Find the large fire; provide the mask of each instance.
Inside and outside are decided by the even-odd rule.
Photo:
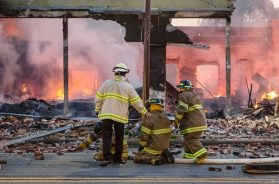
[[[2,62],[6,63],[3,67],[6,73],[10,73],[13,78],[7,75],[3,74],[5,77],[0,85],[0,96],[3,95],[5,99],[14,101],[23,100],[27,98],[41,98],[47,100],[64,100],[63,79],[63,59],[61,56],[53,55],[54,50],[50,48],[55,44],[52,40],[44,39],[47,41],[36,41],[34,42],[23,36],[24,32],[19,24],[20,21],[16,19],[0,19],[0,30],[2,27],[2,35],[0,35],[0,43],[3,47],[0,58],[0,65],[2,68]],[[74,61],[70,57],[71,62],[69,62],[69,99],[92,98],[98,87],[99,86],[101,77],[99,76],[98,69],[95,65],[88,65],[89,61],[84,62],[82,57],[77,57]],[[36,54],[36,50],[33,49],[28,58],[24,53],[29,51],[25,48],[33,47],[41,49]],[[16,47],[15,51],[23,53],[23,57],[17,53],[12,53],[13,46]],[[12,61],[5,61],[1,59],[9,56]],[[31,62],[32,57],[36,58],[36,64]],[[47,65],[40,64],[46,61]],[[39,58],[34,56],[38,53]],[[17,56],[19,61],[16,64]],[[5,43],[7,45],[2,45],[1,43]],[[5,73],[1,69],[1,73]],[[4,49],[7,49],[6,54]],[[18,63],[23,63],[22,66]],[[61,51],[59,54],[63,54]]]
[[[264,93],[261,97],[262,99],[266,99],[271,100],[277,97],[278,95],[276,91],[272,91],[268,93]]]
[[[98,72],[94,71],[71,71],[72,77],[70,77],[69,84],[69,97],[70,99],[89,98],[93,98],[94,94],[95,93],[97,89],[99,84],[98,77]],[[64,98],[64,94],[63,85],[62,81],[59,81],[59,88],[55,87],[51,89],[50,90],[50,94],[43,98],[45,98],[48,100],[63,100]]]

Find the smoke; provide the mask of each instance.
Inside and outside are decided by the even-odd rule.
[[[137,70],[137,64],[140,60],[140,51],[137,45],[127,43],[124,39],[126,33],[125,28],[115,22],[111,21],[96,20],[90,19],[74,19],[70,21],[70,32],[69,36],[70,48],[70,57],[73,58],[71,62],[72,67],[82,69],[80,70],[85,70],[89,68],[96,69],[98,70],[101,82],[113,76],[112,69],[116,64],[121,62],[126,64],[131,69],[132,73],[128,76],[130,81],[134,86],[139,87],[141,83],[139,76],[135,75],[135,71]],[[85,62],[79,63],[80,59]]]
[[[28,97],[35,97],[49,99],[56,99],[63,90],[63,48],[62,19],[3,19],[0,23],[0,43],[1,47],[0,52],[0,99],[21,100]],[[137,87],[141,84],[140,77],[135,73],[138,69],[137,65],[141,62],[140,57],[141,52],[138,45],[126,43],[124,39],[125,33],[125,29],[117,23],[110,21],[98,21],[91,19],[69,19],[69,90],[70,98],[84,98],[93,97],[96,90],[103,81],[112,77],[112,69],[114,65],[120,62],[126,63],[132,72],[128,77],[131,83]]]
[[[231,45],[231,62],[232,94],[238,96],[240,101],[247,103],[247,93],[246,78],[249,85],[251,82],[253,86],[254,97],[260,97],[262,94],[257,93],[260,85],[252,79],[252,76],[258,73],[269,81],[270,90],[279,90],[278,78],[279,70],[279,45],[278,47],[279,37],[278,31],[279,27],[278,11],[270,0],[237,0],[235,4],[236,8],[233,13],[232,20]],[[180,74],[179,79],[183,79],[187,78],[193,80],[194,84],[197,77],[213,94],[220,93],[224,96],[226,95],[226,76],[225,65],[226,61],[225,50],[225,25],[223,20],[217,19],[206,19],[201,22],[201,27],[179,28],[187,34],[194,43],[206,44],[210,46],[210,50],[204,50],[192,48],[181,48],[177,47],[170,49],[167,58],[169,58],[168,63],[178,63],[177,66]],[[213,64],[219,68],[214,76],[208,76],[207,74]],[[204,90],[205,97],[211,96]],[[218,89],[215,84],[218,81]],[[173,58],[177,58],[175,62]],[[218,75],[218,79],[214,77]]]
[[[277,16],[278,12],[275,8],[274,5],[271,0],[237,0],[235,4],[236,9],[235,10],[232,17],[232,25],[235,26],[267,26],[269,21]]]

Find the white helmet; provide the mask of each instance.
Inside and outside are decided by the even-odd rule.
[[[118,72],[129,73],[129,69],[127,67],[124,63],[119,63],[116,65],[115,66],[113,69],[113,72],[116,73]]]

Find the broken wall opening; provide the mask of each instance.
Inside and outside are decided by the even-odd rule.
[[[204,98],[212,98],[211,94],[215,95],[215,97],[220,97],[221,95],[219,91],[219,65],[217,64],[200,64],[202,65],[197,65],[197,81],[200,81],[198,82],[196,87],[203,89]],[[204,89],[204,88],[204,87],[212,93],[210,94]]]
[[[168,55],[168,62],[177,64],[179,73],[178,80],[188,79],[192,81],[193,85],[203,88],[200,84],[198,84],[199,79],[206,78],[209,76],[214,75],[215,78],[213,87],[214,86],[212,94],[219,96],[226,96],[225,86],[226,82],[225,68],[226,62],[226,51],[225,46],[226,42],[225,25],[226,19],[214,19],[198,18],[196,19],[187,19],[186,23],[185,19],[172,19],[172,23],[189,36],[190,39],[193,43],[193,45],[186,45],[174,46],[170,47]],[[212,69],[214,74],[203,74],[205,73],[197,70],[200,65],[204,65],[208,65],[209,68],[213,67]],[[207,25],[216,21],[220,23],[212,29]],[[211,95],[203,89],[203,93],[206,95],[205,98],[212,98],[213,95]],[[202,66],[199,70],[203,70],[208,73],[210,69],[209,70],[201,69],[205,66]],[[213,66],[216,65],[217,69]]]

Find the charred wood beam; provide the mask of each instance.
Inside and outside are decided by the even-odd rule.
[[[48,18],[52,17],[55,18],[73,15],[74,18],[76,16],[70,12],[79,12],[77,17],[86,17],[92,14],[130,14],[145,13],[145,1],[139,0],[78,0],[80,1],[72,0],[47,0],[49,1],[41,0],[8,0],[0,0],[0,17],[27,17],[36,16],[36,13],[41,12],[46,12],[40,15],[41,17],[47,16]],[[234,0],[228,0],[224,1],[216,0],[187,0],[187,4],[183,1],[179,0],[153,0],[151,7],[151,14],[157,14],[163,12],[172,12],[174,17],[199,17],[203,16],[210,17],[214,16],[215,18],[226,17],[230,16],[233,12],[234,8],[233,4]],[[64,12],[64,14],[57,14],[52,12]]]
[[[232,103],[231,105],[231,53],[230,44],[231,26],[231,18],[227,18],[226,21],[226,110],[227,112],[230,111]]]
[[[149,98],[150,77],[150,36],[151,18],[151,0],[146,0],[145,6],[145,10],[144,31],[144,60],[143,79],[143,91],[142,98],[144,102],[148,100]]]
[[[64,17],[66,18],[63,18],[63,52],[63,63],[64,81],[64,104],[63,113],[65,117],[69,112],[69,105],[68,84],[68,18]]]
[[[149,91],[150,97],[154,98],[158,98],[165,99],[166,93],[166,45],[164,44],[160,45],[152,44],[150,50],[151,53],[150,72],[152,74],[150,77],[150,86]]]
[[[47,119],[51,117],[44,116],[34,115],[24,114],[10,113],[2,113],[1,111],[0,116],[9,116],[24,117],[39,118],[46,118]]]

